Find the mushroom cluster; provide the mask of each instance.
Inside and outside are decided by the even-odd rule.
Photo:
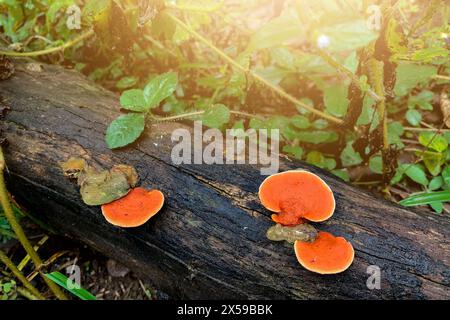
[[[160,211],[164,203],[164,196],[162,192],[158,190],[152,190],[148,191],[141,187],[136,187],[139,179],[136,171],[133,167],[121,164],[113,166],[111,170],[98,170],[88,165],[84,159],[80,158],[71,158],[65,162],[61,163],[61,167],[65,176],[77,180],[77,183],[80,187],[80,193],[83,201],[88,205],[101,205],[101,210],[103,215],[108,222],[114,225],[122,227],[136,227],[143,224]]]
[[[261,184],[259,190],[259,197],[262,204],[265,208],[273,212],[272,220],[278,224],[271,227],[267,232],[268,239],[276,241],[286,241],[294,243],[294,250],[299,263],[307,270],[321,274],[333,274],[343,272],[352,264],[354,257],[354,250],[350,242],[341,237],[336,237],[329,233],[318,231],[306,221],[315,222],[322,222],[328,219],[333,215],[335,208],[335,201],[333,193],[329,186],[318,176],[310,172],[302,170],[292,170],[268,176]]]

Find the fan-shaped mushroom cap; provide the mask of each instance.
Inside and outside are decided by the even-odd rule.
[[[273,215],[272,218],[275,222],[287,225],[293,225],[301,223],[301,219],[306,219],[310,221],[317,222],[325,221],[331,217],[335,209],[335,200],[332,192],[329,186],[318,176],[310,172],[302,170],[292,170],[268,176],[259,187],[259,197],[264,207],[271,211],[279,213],[278,215]]]
[[[319,232],[315,242],[308,242],[296,241],[294,244],[294,248],[297,259],[302,266],[308,270],[321,274],[336,274],[344,271],[352,264],[354,257],[354,249],[350,242],[342,237],[335,237],[331,234],[326,232]]]
[[[107,221],[114,225],[122,227],[136,227],[145,223],[161,209],[164,203],[164,196],[162,192],[158,190],[154,190],[148,191],[140,186],[132,190],[124,197],[104,205],[101,206],[102,213]]]

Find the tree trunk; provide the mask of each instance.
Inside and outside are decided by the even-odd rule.
[[[171,160],[171,130],[187,125],[178,123],[150,124],[140,139],[131,146],[114,151],[107,149],[104,138],[105,128],[119,113],[118,97],[94,84],[78,73],[55,66],[45,65],[42,72],[30,71],[23,62],[16,61],[16,72],[11,78],[0,82],[0,109],[9,109],[0,124],[0,129],[9,143],[5,150],[8,167],[8,187],[17,200],[34,215],[68,236],[78,239],[128,266],[173,297],[186,298],[367,299],[450,298],[450,221],[448,217],[405,208],[378,198],[363,190],[353,187],[327,172],[300,162],[282,158],[279,171],[302,167],[320,175],[334,191],[337,205],[333,219],[315,226],[351,241],[355,249],[355,261],[349,269],[341,274],[324,276],[309,272],[297,263],[292,245],[268,241],[264,233],[271,224],[270,213],[262,207],[256,194],[263,179],[257,166],[247,165],[174,165]],[[113,164],[124,163],[136,166],[143,187],[161,189],[166,196],[166,203],[162,211],[141,227],[129,229],[114,227],[106,222],[98,207],[88,207],[82,202],[76,185],[63,176],[58,163],[74,156],[80,156],[101,167],[110,168]],[[381,289],[369,289],[367,267],[377,265],[381,271]]]

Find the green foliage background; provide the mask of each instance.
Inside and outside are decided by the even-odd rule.
[[[5,52],[32,52],[74,43],[63,51],[39,56],[43,61],[62,64],[79,70],[104,86],[121,94],[120,101],[125,113],[108,126],[106,142],[110,148],[122,147],[136,140],[144,130],[146,121],[164,121],[164,117],[171,119],[202,119],[207,126],[221,128],[280,128],[284,153],[330,171],[347,181],[376,188],[387,196],[399,199],[410,193],[450,190],[450,132],[445,128],[441,108],[441,96],[447,92],[449,79],[449,20],[450,6],[443,1],[400,0],[396,1],[279,0],[219,1],[187,0],[172,1],[102,0],[79,1],[73,0],[0,0],[0,40]],[[68,9],[75,5],[81,10],[81,29],[71,29],[67,27]],[[433,202],[423,202],[431,205],[436,212],[443,212],[448,194]],[[379,8],[382,18],[380,28],[371,29],[368,23]],[[81,41],[75,41],[81,34],[93,31],[93,35]]]

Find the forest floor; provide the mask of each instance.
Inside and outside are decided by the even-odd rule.
[[[153,287],[151,283],[141,278],[125,267],[84,244],[63,236],[50,234],[25,218],[22,222],[31,241],[35,244],[48,236],[48,240],[39,248],[39,254],[45,260],[53,253],[59,256],[47,271],[59,271],[69,276],[71,268],[74,264],[80,268],[80,284],[100,300],[143,300],[168,299],[167,295]],[[13,238],[0,244],[0,249],[5,250],[18,266],[26,255],[18,241]],[[8,269],[2,265],[0,269],[0,299],[24,299],[13,290],[8,293],[2,292],[2,285],[10,283],[10,274]],[[46,287],[38,276],[31,281],[41,292],[46,292]],[[30,262],[23,269],[25,275],[30,275],[34,272]],[[68,294],[70,298],[77,299]]]

